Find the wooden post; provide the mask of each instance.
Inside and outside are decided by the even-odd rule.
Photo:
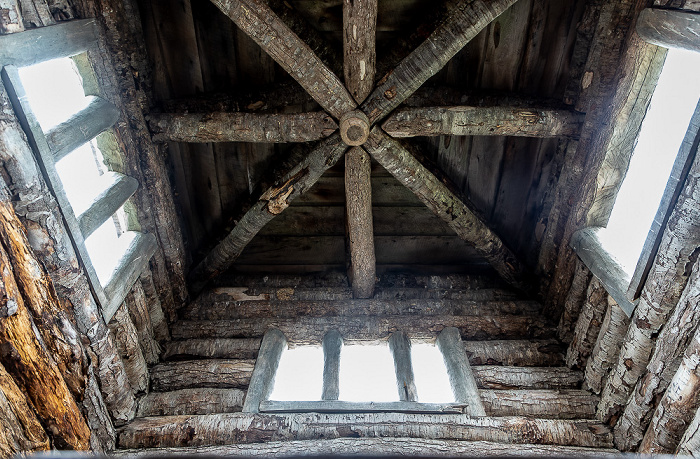
[[[411,345],[409,337],[403,331],[396,331],[389,337],[389,346],[393,356],[396,378],[397,387],[400,401],[418,401],[414,378],[411,355]]]
[[[453,327],[449,327],[442,330],[438,336],[436,343],[442,353],[445,363],[450,381],[456,401],[467,405],[466,413],[473,416],[486,416],[485,410],[477,389],[477,384],[463,346],[459,330]]]
[[[287,341],[283,333],[277,329],[270,329],[264,335],[249,385],[242,411],[248,413],[258,413],[260,402],[267,399],[274,387],[275,376],[279,363],[280,358],[282,353],[287,346]]]
[[[339,394],[339,382],[340,360],[342,346],[343,342],[342,337],[337,330],[331,330],[324,335],[323,342],[324,362],[323,373],[322,400],[338,400]]]

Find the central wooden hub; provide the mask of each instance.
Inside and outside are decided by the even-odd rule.
[[[349,146],[358,146],[363,144],[368,138],[370,130],[370,125],[367,116],[362,111],[356,110],[344,114],[340,119],[339,127],[342,140]]]

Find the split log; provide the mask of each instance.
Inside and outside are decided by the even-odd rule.
[[[139,400],[138,417],[157,416],[167,416],[189,414],[208,414],[217,413],[240,412],[242,408],[245,395],[244,391],[239,389],[196,388],[192,389],[184,389],[167,392],[151,392]]]
[[[520,444],[515,448],[510,444],[495,442],[392,438],[366,438],[361,441],[355,439],[339,438],[330,440],[287,441],[202,447],[181,447],[129,450],[118,450],[112,453],[115,457],[169,457],[183,455],[197,457],[258,457],[281,458],[309,454],[325,456],[335,455],[341,450],[344,454],[363,456],[393,456],[408,455],[416,457],[420,456],[453,457],[457,455],[475,457],[522,457],[522,455],[535,456],[607,458],[620,458],[619,452],[613,449],[574,447],[544,445]]]
[[[696,413],[691,423],[686,430],[682,438],[676,451],[676,455],[685,456],[696,458],[700,456],[700,410],[696,410]]]
[[[162,343],[170,340],[170,334],[168,325],[159,296],[153,281],[153,276],[150,270],[146,270],[140,277],[140,282],[144,293],[153,332],[155,339]]]
[[[656,340],[654,351],[644,374],[637,383],[615,428],[617,447],[624,451],[635,451],[642,440],[660,399],[669,386],[670,382],[680,365],[685,350],[689,345],[700,323],[700,312],[697,306],[700,299],[700,264],[696,261],[689,281],[676,307]]]
[[[587,297],[588,286],[592,278],[591,272],[580,259],[577,259],[574,277],[572,282],[564,304],[564,310],[560,319],[557,336],[564,342],[571,343],[574,333],[577,321]]]
[[[505,136],[578,138],[585,115],[572,111],[535,108],[531,107],[527,108],[503,106],[493,107],[452,106],[444,107],[406,108],[395,111],[382,123],[382,129],[390,136],[396,138],[445,135],[476,136]]]
[[[346,86],[357,103],[362,103],[372,90],[374,86],[376,59],[376,48],[375,44],[377,15],[377,0],[363,0],[359,1],[343,0],[343,38],[344,60],[344,74]]]
[[[636,31],[643,40],[656,45],[667,48],[678,48],[693,51],[700,51],[700,16],[695,12],[648,8],[640,13],[636,26]]]
[[[352,283],[353,293],[354,298],[371,298],[374,292],[376,273],[376,262],[374,246],[374,236],[372,214],[372,194],[370,178],[371,172],[371,157],[360,147],[354,147],[345,155],[345,182],[347,238],[350,251],[350,267],[348,275]],[[356,2],[344,0],[345,6],[355,3],[360,10],[359,5],[366,3],[374,3],[376,10],[376,0],[364,0]]]
[[[505,366],[474,366],[472,369],[478,388],[505,390],[514,389],[571,389],[580,387],[584,373],[571,370],[565,367],[546,367],[542,368],[532,367],[528,368]]]
[[[574,390],[489,390],[481,389],[479,394],[487,416],[524,416],[542,418],[567,419],[590,419],[594,417],[599,397],[593,395],[586,391]]]
[[[627,315],[612,299],[609,295],[607,301],[608,304],[607,309],[600,332],[587,363],[585,371],[585,386],[597,394],[601,392],[605,378],[613,365],[617,361],[622,341],[630,323],[630,319]]]
[[[138,342],[145,360],[148,365],[158,364],[161,348],[154,338],[154,334],[147,305],[146,304],[146,298],[140,282],[136,282],[127,296],[124,302],[137,334]]]
[[[226,388],[245,388],[249,385],[255,363],[255,360],[233,359],[221,359],[219,360],[199,360],[164,363],[154,366],[151,370],[151,389],[156,392],[164,392],[199,387]]]
[[[139,338],[138,333],[130,317],[126,303],[123,303],[115,312],[108,326],[113,335],[123,361],[128,378],[132,389],[135,393],[146,392],[148,388],[149,375],[146,361],[139,343]]]
[[[189,114],[173,113],[151,114],[148,119],[154,142],[172,141],[194,143],[225,142],[301,142],[314,141],[330,136],[338,127],[335,121],[324,112],[288,114],[264,114],[212,112],[214,113],[193,113]]]
[[[0,363],[0,457],[7,458],[23,453],[50,449],[49,439],[34,411],[29,405],[25,395]]]
[[[334,414],[274,414],[229,413],[229,414],[143,418],[134,421],[120,432],[119,444],[120,448],[149,448],[175,446],[204,446],[237,443],[322,439],[326,440],[351,436],[356,438],[375,437],[397,437],[483,441],[495,441],[512,444],[527,443],[547,444],[564,446],[607,447],[612,446],[612,435],[608,427],[596,421],[578,421],[517,418],[472,417],[467,415],[441,414],[376,413]]]
[[[340,357],[342,348],[343,341],[340,333],[336,330],[331,330],[324,335],[323,344],[324,363],[323,368],[322,400],[338,400],[339,394]]]
[[[474,416],[485,416],[486,414],[477,390],[477,384],[472,369],[469,364],[460,335],[459,330],[453,327],[448,327],[441,331],[436,340],[436,344],[442,355],[454,397],[456,402],[465,405],[464,413]]]
[[[261,342],[261,338],[249,338],[247,339],[191,339],[184,341],[173,341],[169,342],[165,345],[162,360],[176,360],[189,359],[195,357],[204,357],[216,359],[256,359]]]
[[[258,0],[211,0],[215,5],[232,20],[301,85],[329,114],[338,119],[345,113],[354,109],[356,105],[352,97],[338,79],[311,50],[308,45],[304,43],[273,13],[265,2]]]
[[[451,11],[445,22],[408,56],[380,83],[360,107],[373,124],[382,119],[400,104],[426,81],[435,74],[458,52],[487,25],[513,4],[517,0],[480,0],[476,1],[463,1]]]
[[[323,141],[302,161],[281,177],[276,184],[266,190],[255,204],[243,215],[234,228],[190,273],[191,289],[195,292],[201,291],[207,281],[224,271],[236,260],[246,246],[265,224],[288,207],[289,203],[311,187],[326,170],[335,164],[345,151],[346,147],[340,140],[337,134]]]
[[[567,352],[566,365],[572,368],[584,368],[599,335],[603,321],[605,312],[608,306],[608,293],[604,287],[597,278],[593,278],[590,283],[587,292],[587,298],[580,313],[571,343]]]
[[[411,356],[411,342],[407,335],[401,331],[395,331],[389,338],[389,347],[393,357],[398,394],[401,401],[415,402],[417,399],[417,391],[416,389]]]
[[[486,224],[477,214],[474,209],[458,197],[399,143],[385,135],[380,129],[375,127],[364,147],[381,165],[403,184],[416,194],[419,199],[439,217],[445,221],[464,241],[474,245],[478,253],[483,256],[506,281],[523,290],[529,290],[529,286],[524,279],[526,270],[524,266],[503,242]],[[481,2],[476,2],[469,5],[476,5]]]
[[[274,387],[274,382],[282,353],[287,347],[287,342],[283,333],[277,329],[270,329],[264,335],[251,377],[245,400],[243,407],[243,412],[256,413],[259,411],[260,403],[264,400],[268,399]]]

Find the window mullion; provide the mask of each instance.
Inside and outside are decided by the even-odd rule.
[[[242,410],[243,412],[256,413],[260,411],[260,403],[268,399],[274,387],[275,377],[282,353],[287,347],[287,340],[283,333],[277,329],[270,329],[265,334],[262,341],[251,378]]]
[[[399,397],[401,401],[406,401],[413,402],[417,401],[417,393],[415,385],[411,356],[411,345],[408,336],[402,331],[395,331],[389,339],[389,345],[393,356],[396,375],[397,388],[399,393]]]
[[[465,404],[466,408],[465,413],[475,416],[485,416],[485,410],[478,392],[476,381],[472,372],[461,337],[459,330],[454,327],[449,327],[442,330],[435,342],[442,353],[456,402]]]
[[[339,399],[339,385],[340,357],[343,341],[340,333],[336,330],[331,330],[325,334],[323,341],[324,362],[323,373],[323,379],[322,400],[328,400],[333,401]]]

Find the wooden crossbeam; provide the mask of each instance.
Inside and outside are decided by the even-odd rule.
[[[485,27],[518,0],[464,0],[451,13],[445,22],[395,68],[360,106],[373,124],[386,116],[425,82],[434,75],[459,51]]]
[[[526,280],[526,268],[503,242],[475,212],[472,208],[451,191],[446,185],[424,166],[407,150],[397,141],[384,134],[379,127],[375,127],[371,132],[368,140],[364,146],[375,159],[398,180],[408,188],[430,209],[453,229],[461,239],[473,245],[478,253],[482,255],[507,282],[525,291],[530,288]]]
[[[284,69],[331,115],[336,118],[356,107],[354,100],[337,77],[332,72],[297,35],[293,33],[269,7],[266,2],[259,0],[211,0],[215,5],[232,20]]]
[[[277,182],[265,190],[260,197],[238,221],[235,227],[231,231],[192,271],[190,275],[191,287],[194,292],[199,292],[209,280],[229,268],[242,252],[247,245],[265,224],[288,207],[289,203],[313,186],[325,171],[336,163],[343,155],[347,147],[337,134],[324,140],[305,158],[281,176]]]
[[[172,141],[195,143],[222,142],[302,142],[318,140],[330,136],[338,127],[335,121],[324,112],[285,114],[265,114],[216,112],[214,113],[174,113],[154,114],[150,116],[149,125],[155,142]]]

